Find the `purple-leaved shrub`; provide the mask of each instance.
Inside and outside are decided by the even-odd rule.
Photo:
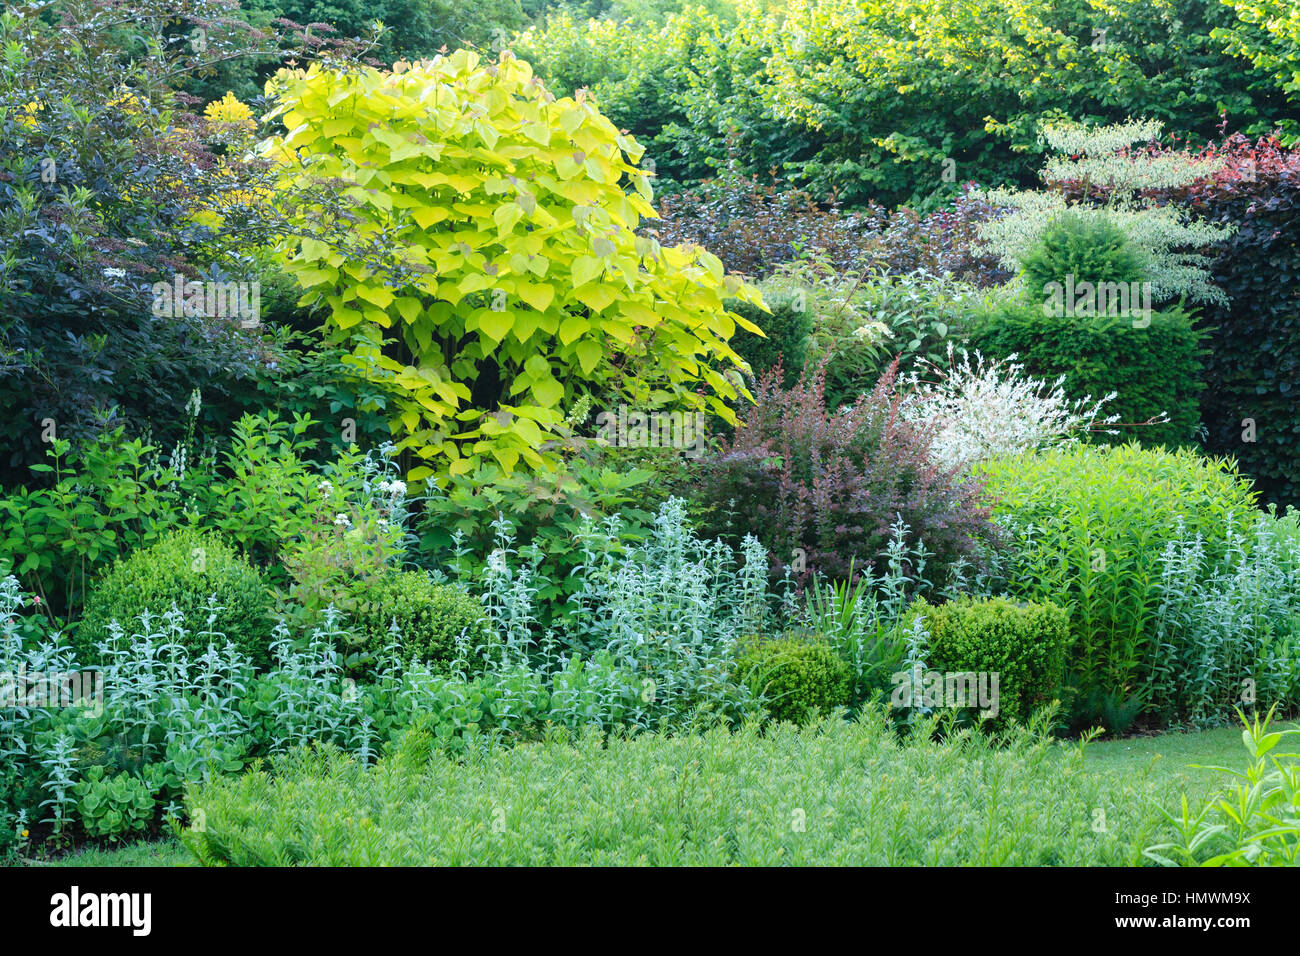
[[[980,481],[937,464],[931,451],[932,431],[927,424],[905,420],[895,386],[896,366],[891,367],[871,392],[837,411],[827,411],[824,399],[824,368],[813,370],[791,389],[782,389],[775,374],[763,377],[748,422],[699,465],[693,498],[703,511],[701,532],[734,540],[751,533],[772,553],[775,574],[790,572],[801,576],[816,572],[842,579],[877,563],[893,538],[900,536],[909,553],[904,570],[923,586],[939,586],[956,562],[968,567],[978,543],[992,536],[988,508],[979,503]]]

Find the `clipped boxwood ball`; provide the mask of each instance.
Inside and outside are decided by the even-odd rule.
[[[205,653],[209,639],[199,637],[199,631],[212,630],[234,643],[260,667],[268,665],[272,601],[265,576],[218,536],[192,527],[169,532],[152,545],[117,560],[90,589],[75,641],[80,659],[92,662],[100,660],[94,644],[109,639],[109,622],[116,620],[128,636],[138,631],[142,612],[162,615],[175,605],[183,614],[188,635],[184,643],[192,653]],[[209,598],[214,595],[219,609],[210,629],[207,624]]]
[[[420,571],[401,571],[369,584],[364,593],[354,595],[354,609],[347,622],[353,641],[347,652],[362,652],[372,661],[391,641],[390,628],[395,620],[399,636],[398,651],[402,661],[415,660],[435,665],[446,664],[454,658],[456,641],[464,630],[473,641],[487,620],[482,604],[476,598],[454,586],[434,583],[427,573]]]
[[[774,720],[804,724],[818,712],[825,714],[835,707],[848,705],[851,685],[849,666],[830,645],[820,640],[810,640],[804,637],[785,637],[777,639],[756,641],[746,648],[738,662],[738,676],[765,700],[768,712]]]

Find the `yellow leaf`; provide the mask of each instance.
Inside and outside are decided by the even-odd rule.
[[[488,309],[479,319],[478,325],[480,330],[496,342],[501,341],[509,331],[512,323],[512,316],[507,312],[498,312]]]
[[[411,216],[422,228],[427,229],[438,223],[448,219],[450,214],[446,208],[438,206],[426,206],[412,211]]]
[[[394,296],[388,289],[382,286],[363,285],[358,285],[356,289],[358,296],[381,308],[385,308],[394,301]]]
[[[593,311],[599,312],[609,307],[616,299],[616,294],[611,286],[603,284],[590,284],[579,289],[575,289],[574,296]]]
[[[598,277],[603,271],[604,266],[599,260],[590,256],[582,255],[575,258],[572,268],[572,282],[574,287],[582,286]]]
[[[593,339],[585,339],[577,344],[575,351],[584,373],[589,374],[597,367],[603,355],[603,347]]]
[[[516,287],[516,295],[536,311],[545,311],[554,299],[554,289],[551,285],[544,283],[520,283]]]
[[[363,318],[362,313],[358,310],[343,308],[338,308],[333,311],[333,319],[341,329],[347,329],[359,323]]]
[[[590,330],[590,323],[587,319],[577,316],[569,316],[560,325],[558,337],[562,345],[567,345]]]

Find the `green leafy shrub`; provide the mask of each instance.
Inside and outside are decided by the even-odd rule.
[[[1145,444],[1163,444],[1173,447],[1191,443],[1200,420],[1199,400],[1204,388],[1202,334],[1181,306],[1150,314],[1148,326],[1145,318],[1046,314],[1043,304],[1032,299],[1002,304],[974,325],[968,337],[968,347],[996,360],[1016,355],[1028,374],[1050,382],[1063,375],[1066,395],[1074,400],[1101,399],[1114,392],[1116,396],[1105,405],[1108,415],[1118,415],[1118,426],[1144,426],[1140,428],[1122,428],[1118,440],[1098,431],[1097,437],[1110,441],[1126,441],[1136,436]]]
[[[860,395],[870,392],[895,360],[901,373],[946,366],[949,346],[996,303],[1011,298],[1012,290],[985,290],[947,275],[934,276],[921,271],[892,275],[882,268],[839,270],[826,255],[815,251],[778,268],[777,273],[759,286],[768,302],[788,303],[812,316],[808,342],[795,353],[801,360],[793,375],[787,361],[783,385],[791,388],[805,359],[823,363],[827,403],[832,409],[854,402]],[[740,336],[738,343],[750,342],[750,337]]]
[[[640,19],[551,18],[520,41],[541,74],[564,93],[589,86],[617,123],[647,143],[667,174],[681,180],[703,178],[733,159],[745,174],[783,168],[816,195],[857,206],[870,199],[890,205],[951,196],[968,180],[984,183],[1026,182],[1026,156],[1042,151],[1038,125],[1045,114],[1106,121],[1122,116],[1161,115],[1179,136],[1212,137],[1221,112],[1252,118],[1262,132],[1292,113],[1267,64],[1253,65],[1225,51],[1216,29],[1238,24],[1252,42],[1264,36],[1257,26],[1243,23],[1224,4],[1174,0],[1157,8],[1137,0],[1108,3],[1103,25],[1092,0],[898,0],[817,0],[798,4],[729,4],[732,13],[691,10],[650,26]],[[1260,19],[1277,26],[1286,0],[1250,1],[1241,5],[1271,10]],[[637,77],[635,94],[623,88],[629,76]]]
[[[844,274],[838,282],[846,291],[847,308],[835,307],[818,311],[810,352],[815,357],[826,356],[826,398],[829,408],[851,403],[872,389],[895,360],[900,375],[948,366],[948,346],[983,317],[992,304],[1002,300],[1004,293],[982,291],[959,280],[917,273],[893,275],[873,274]]]
[[[926,662],[930,670],[946,674],[987,673],[990,687],[995,689],[994,712],[989,715],[998,727],[1026,720],[1036,711],[1064,698],[1067,656],[1071,637],[1068,612],[1053,603],[1016,603],[1003,598],[980,599],[965,597],[934,607],[919,601],[911,615],[922,617],[927,635]],[[992,675],[997,675],[997,685],[992,684]],[[905,619],[903,627],[908,628],[911,622]]]
[[[442,488],[431,488],[413,528],[419,542],[413,559],[460,581],[477,580],[496,546],[498,532],[506,522],[517,545],[534,563],[540,619],[548,622],[581,583],[574,573],[585,560],[578,534],[588,519],[598,526],[617,516],[619,541],[642,540],[653,523],[653,504],[660,495],[657,478],[659,467],[652,458],[649,467],[622,451],[585,454],[532,474],[505,474],[493,465],[464,476],[450,476]]]
[[[145,781],[128,773],[107,774],[103,766],[91,766],[73,789],[82,826],[90,836],[116,840],[133,831],[144,831],[155,816],[155,803],[153,794]]]
[[[1030,296],[1035,297],[1051,283],[1064,283],[1070,275],[1078,282],[1140,283],[1146,276],[1146,257],[1123,230],[1102,212],[1069,210],[1060,216],[1039,236],[1036,244],[1021,259],[1022,277]]]
[[[463,632],[472,647],[487,621],[483,607],[478,599],[453,586],[434,583],[427,573],[420,571],[402,571],[372,582],[356,594],[349,624],[354,637],[348,649],[359,651],[368,662],[379,655],[395,638],[390,628],[396,627],[396,654],[402,661],[416,661],[444,667],[456,656],[456,644]]]
[[[763,699],[769,714],[776,720],[802,724],[818,713],[825,715],[835,708],[849,705],[850,667],[827,642],[793,636],[775,639],[755,641],[742,651],[737,664],[738,675]]]
[[[321,440],[311,458],[324,458],[323,451],[341,454],[352,444],[373,449],[392,438],[386,415],[387,393],[360,376],[355,367],[346,364],[347,349],[323,343],[314,328],[320,319],[296,308],[300,292],[295,282],[277,271],[271,274],[271,281],[291,285],[291,301],[283,306],[285,315],[275,316],[267,287],[270,281],[263,281],[262,314],[266,329],[259,343],[262,359],[255,364],[250,375],[228,396],[205,396],[205,425],[224,434],[245,415],[262,415],[272,411],[284,420],[312,420],[310,436]],[[311,330],[300,330],[294,326],[310,324]]]
[[[977,466],[996,521],[1009,535],[1009,547],[1001,556],[1000,574],[1010,595],[1029,601],[1058,603],[1069,606],[1072,636],[1068,677],[1078,692],[1075,715],[1087,719],[1079,709],[1092,693],[1121,702],[1139,694],[1147,676],[1156,616],[1161,604],[1162,553],[1167,542],[1185,535],[1200,535],[1206,554],[1217,562],[1228,552],[1233,517],[1252,513],[1256,497],[1231,463],[1203,457],[1190,450],[1144,449],[1135,445],[1112,447],[1084,445],[1000,459]]]
[[[406,755],[397,759],[410,759],[412,750],[456,754],[482,749],[488,744],[513,740],[534,730],[548,715],[549,696],[543,676],[526,666],[517,665],[472,678],[434,674],[423,668],[415,668],[407,675],[408,684],[418,696],[418,708],[407,712],[399,725],[405,727],[395,738]]]
[[[202,653],[207,647],[202,633],[213,630],[232,642],[260,666],[267,664],[272,602],[265,577],[218,536],[193,528],[171,531],[154,544],[117,561],[91,589],[83,617],[76,631],[76,643],[83,660],[98,660],[97,643],[110,641],[110,622],[115,621],[127,632],[144,611],[160,614],[175,605],[187,619],[197,623],[197,632],[192,638],[191,649]],[[209,600],[215,598],[215,621],[208,626]]]
[[[79,444],[57,438],[48,449],[50,464],[33,467],[48,480],[44,487],[22,487],[0,497],[0,552],[12,556],[12,570],[40,598],[41,608],[52,620],[77,618],[89,587],[119,557],[153,544],[167,530],[199,520],[235,545],[277,585],[288,586],[293,578],[285,564],[307,565],[329,546],[319,540],[337,514],[344,513],[353,526],[387,527],[385,549],[390,558],[401,553],[406,513],[402,500],[382,488],[403,487],[391,443],[363,454],[351,443],[338,452],[308,434],[319,422],[301,414],[286,422],[275,412],[244,416],[236,423],[224,455],[194,433],[203,407],[196,394],[187,405],[187,435],[167,452],[118,428]]]
[[[119,555],[151,544],[167,529],[182,523],[189,483],[180,469],[162,459],[157,448],[138,438],[130,439],[119,427],[76,445],[64,439],[55,440],[46,451],[51,463],[32,466],[34,471],[49,477],[45,487],[24,486],[0,495],[0,552],[12,555],[13,571],[30,591],[40,596],[45,612],[53,617],[72,617],[82,609],[88,587]],[[206,463],[194,462],[196,474]]]
[[[1224,0],[1237,13],[1238,21],[1215,31],[1215,38],[1226,43],[1227,52],[1248,57],[1255,66],[1273,71],[1274,80],[1293,96],[1300,92],[1300,20],[1293,5],[1284,0]],[[1296,131],[1296,119],[1287,118],[1283,126],[1294,135]]]

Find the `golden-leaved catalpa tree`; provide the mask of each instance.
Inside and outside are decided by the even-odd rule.
[[[759,329],[726,308],[727,298],[762,304],[757,289],[725,273],[719,259],[699,247],[669,248],[635,232],[642,217],[655,216],[648,174],[637,166],[644,148],[618,130],[585,95],[557,99],[535,78],[529,65],[506,52],[490,63],[470,51],[413,64],[398,62],[391,71],[283,70],[267,84],[286,133],[262,144],[266,154],[282,162],[285,194],[309,197],[295,206],[304,228],[281,249],[288,269],[306,291],[303,303],[326,307],[329,334],[346,343],[361,374],[390,390],[393,429],[425,463],[410,473],[415,480],[467,473],[493,461],[506,471],[545,466],[572,410],[605,401],[712,413],[733,422],[736,400],[750,398],[740,374],[745,364],[728,343],[738,328]],[[331,230],[349,241],[328,241]]]

